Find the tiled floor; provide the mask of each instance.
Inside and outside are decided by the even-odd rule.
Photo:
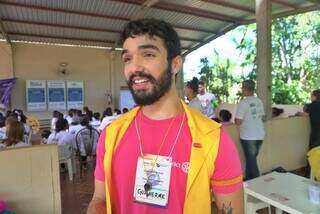
[[[61,190],[62,212],[64,214],[84,214],[91,199],[94,189],[94,175],[93,177],[94,165],[88,165],[88,169],[84,171],[84,172],[81,178],[78,172],[72,181],[70,181],[67,172],[60,173],[61,183]],[[304,169],[294,171],[294,173],[301,175],[305,174],[304,173]],[[268,213],[267,209],[263,209],[258,211],[259,214],[266,214]],[[275,213],[273,208],[271,213]]]
[[[86,213],[87,208],[90,201],[92,197],[94,189],[94,185],[93,166],[89,165],[87,170],[85,170],[81,178],[78,172],[74,177],[72,182],[70,181],[67,172],[60,173],[61,188],[62,214],[82,214]],[[79,167],[78,170],[79,172]]]

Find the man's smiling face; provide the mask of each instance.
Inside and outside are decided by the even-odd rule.
[[[131,36],[124,41],[123,48],[122,59],[124,63],[124,73],[127,83],[135,101],[139,105],[149,105],[154,103],[157,101],[169,91],[172,81],[171,64],[168,63],[167,56],[167,51],[160,37],[155,36],[151,37],[147,35],[138,35],[133,38]]]

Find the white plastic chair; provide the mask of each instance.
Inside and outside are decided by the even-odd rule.
[[[90,159],[93,159],[93,164],[95,164],[95,161],[96,149],[100,133],[95,129],[93,127],[91,130],[87,128],[82,128],[84,129],[79,130],[76,135],[75,137],[76,145],[76,154],[79,160],[80,170],[80,177],[82,176],[83,166],[84,164],[81,159],[81,156],[85,156]]]
[[[67,164],[68,173],[70,181],[74,180],[73,179],[73,165],[72,161],[73,157],[73,153],[72,146],[67,144],[62,144],[64,145],[58,145],[59,163],[63,163]]]

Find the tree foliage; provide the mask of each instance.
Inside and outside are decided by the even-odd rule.
[[[209,66],[209,62],[207,58],[203,58],[200,60],[202,65],[203,65],[199,73],[201,75],[201,79],[206,83],[207,88],[215,94],[218,101],[221,102],[226,102],[231,100],[229,99],[236,99],[230,92],[232,93],[232,89],[235,85],[239,83],[240,79],[233,75],[232,76],[232,71],[234,66],[229,59],[225,59],[221,58],[216,50],[214,50],[214,59],[213,66]]]
[[[318,11],[273,20],[272,27],[272,99],[274,103],[281,104],[300,104],[308,101],[310,92],[315,89],[320,88],[320,12]],[[207,59],[200,59],[203,66],[199,74],[207,79],[209,88],[219,96],[221,101],[233,101],[234,97],[229,97],[232,84],[240,82],[243,79],[256,79],[256,40],[254,35],[256,28],[255,24],[239,27],[231,33],[231,39],[237,47],[239,54],[240,63],[232,63],[230,60],[221,58],[218,52],[214,51],[214,56],[213,65],[209,66]],[[240,75],[231,75],[234,68],[241,69]],[[220,78],[227,78],[225,80]]]

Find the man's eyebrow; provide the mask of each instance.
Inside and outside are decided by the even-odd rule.
[[[144,44],[146,45],[141,45],[137,48],[140,49],[152,49],[157,51],[160,52],[160,50],[157,46],[150,44]],[[130,52],[126,49],[123,49],[121,55],[122,56],[127,53]]]
[[[160,50],[157,46],[150,44],[144,44],[146,45],[142,45],[137,48],[142,49],[152,49],[160,52]]]

